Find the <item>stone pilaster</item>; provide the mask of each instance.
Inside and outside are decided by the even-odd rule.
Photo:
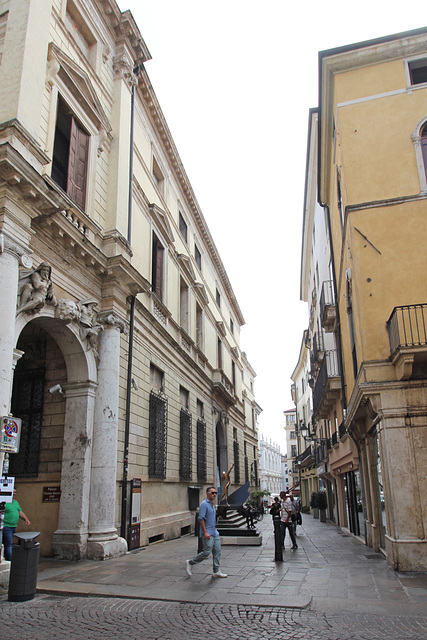
[[[103,559],[124,554],[127,550],[127,542],[117,535],[115,524],[115,505],[117,489],[117,452],[120,354],[120,334],[126,330],[126,323],[114,313],[99,315],[98,320],[105,327],[99,336],[99,348],[98,385],[94,420],[89,521],[89,534],[87,554],[90,559]]]
[[[78,560],[86,557],[88,532],[92,447],[94,412],[96,385],[90,382],[62,384],[66,399],[66,409],[64,429],[63,454],[61,478],[61,498],[57,530],[54,534],[52,548],[53,556],[69,560]]]
[[[10,403],[14,369],[16,362],[14,358],[15,336],[15,323],[18,281],[19,277],[19,263],[23,264],[27,267],[31,267],[32,263],[29,249],[23,246],[7,233],[3,232],[0,235],[0,298],[2,306],[0,341],[0,416],[7,416],[10,411]],[[4,454],[0,454],[0,470],[2,469]]]

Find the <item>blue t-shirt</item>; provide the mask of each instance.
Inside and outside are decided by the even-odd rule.
[[[198,517],[199,521],[204,520],[206,525],[206,529],[210,536],[218,536],[219,534],[216,528],[216,513],[214,505],[206,498],[201,504],[199,508],[199,515]],[[200,527],[199,535],[201,538],[204,534],[202,527]]]

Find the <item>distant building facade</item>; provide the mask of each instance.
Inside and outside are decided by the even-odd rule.
[[[282,456],[279,445],[271,440],[261,435],[259,441],[260,463],[260,489],[275,494],[279,494],[283,487],[284,482],[282,464]]]

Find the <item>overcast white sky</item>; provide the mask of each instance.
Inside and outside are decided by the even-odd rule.
[[[308,325],[308,308],[299,299],[301,240],[308,114],[309,108],[318,106],[318,51],[426,26],[425,2],[410,0],[404,2],[325,0],[294,2],[281,0],[118,0],[121,10],[131,10],[153,59],[145,65],[192,185],[223,261],[246,322],[241,334],[241,345],[257,373],[255,393],[263,412],[260,417],[260,431],[285,448],[283,411],[293,407],[290,392],[290,376],[297,362],[303,331]]]

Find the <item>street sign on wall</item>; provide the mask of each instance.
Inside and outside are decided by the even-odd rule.
[[[15,478],[11,477],[3,478],[5,477],[0,477],[0,502],[8,503],[12,503],[13,497],[14,484]]]
[[[1,452],[15,453],[19,453],[19,448],[22,422],[20,418],[1,416],[0,449]]]

